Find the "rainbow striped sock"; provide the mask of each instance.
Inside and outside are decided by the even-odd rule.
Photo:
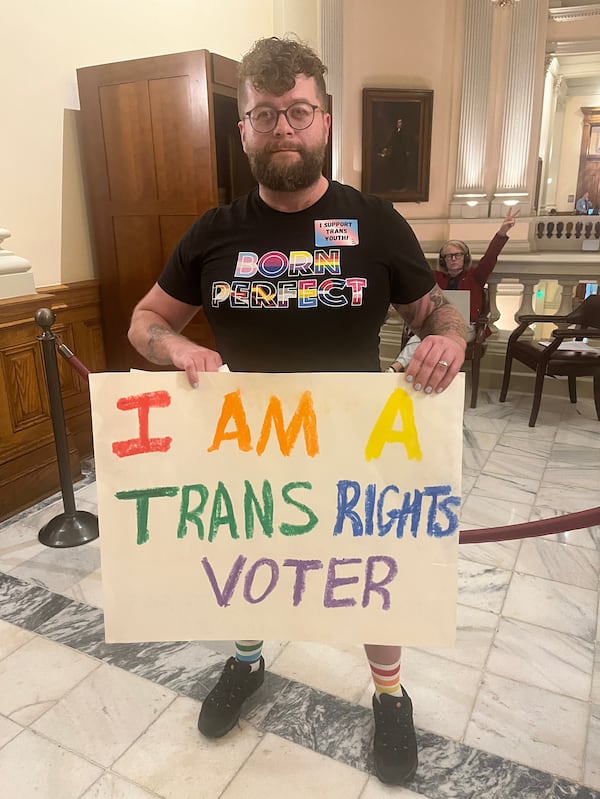
[[[400,682],[400,658],[392,664],[380,664],[369,660],[369,663],[374,683],[377,699],[382,694],[388,694],[400,697],[402,696],[402,690]]]
[[[236,660],[247,663],[251,666],[251,671],[257,671],[260,665],[260,661],[263,643],[263,641],[245,640],[240,641],[235,641],[235,654]]]

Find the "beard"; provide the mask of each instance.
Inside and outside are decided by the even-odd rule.
[[[249,151],[247,155],[251,171],[256,181],[270,190],[281,192],[293,192],[307,188],[315,184],[322,174],[325,157],[326,142],[309,148],[298,144],[294,149],[300,154],[300,159],[295,159],[290,163],[277,163],[278,159],[271,154],[280,149],[290,149],[276,146],[266,147],[260,150]]]

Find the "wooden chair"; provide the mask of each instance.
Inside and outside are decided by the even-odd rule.
[[[475,408],[477,404],[480,374],[480,368],[481,360],[487,351],[486,334],[490,321],[489,293],[486,285],[483,291],[483,302],[480,317],[473,323],[474,329],[474,339],[467,343],[465,357],[465,361],[471,361],[471,400],[470,407]],[[406,325],[404,325],[401,341],[401,349],[403,349],[409,339],[413,334],[410,328]]]
[[[592,295],[582,302],[574,311],[567,315],[524,315],[519,318],[519,325],[510,336],[507,348],[503,380],[499,401],[505,402],[510,380],[512,362],[514,358],[536,372],[533,402],[529,423],[530,428],[535,426],[540,406],[545,376],[567,376],[570,402],[577,403],[576,378],[583,376],[593,376],[594,397],[597,416],[600,421],[600,352],[559,349],[561,343],[568,339],[596,338],[600,339],[600,296]],[[521,339],[522,335],[531,323],[548,322],[557,325],[562,323],[564,327],[553,329],[550,343],[547,347],[535,341]]]

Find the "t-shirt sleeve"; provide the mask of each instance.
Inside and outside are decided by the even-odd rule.
[[[391,303],[396,304],[407,304],[418,300],[430,291],[436,284],[434,276],[413,230],[406,221],[390,204],[386,209],[384,216],[385,234],[390,266],[391,294]]]
[[[177,244],[158,279],[157,283],[166,293],[178,300],[194,306],[203,306],[201,280],[203,254],[206,238],[207,213],[190,227]]]

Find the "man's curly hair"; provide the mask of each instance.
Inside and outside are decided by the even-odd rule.
[[[269,37],[257,40],[250,51],[242,58],[238,71],[238,107],[242,117],[246,81],[250,81],[255,90],[280,96],[291,90],[294,86],[298,75],[302,74],[315,79],[320,103],[323,108],[327,109],[327,94],[324,77],[326,68],[317,54],[303,42],[288,38]]]

